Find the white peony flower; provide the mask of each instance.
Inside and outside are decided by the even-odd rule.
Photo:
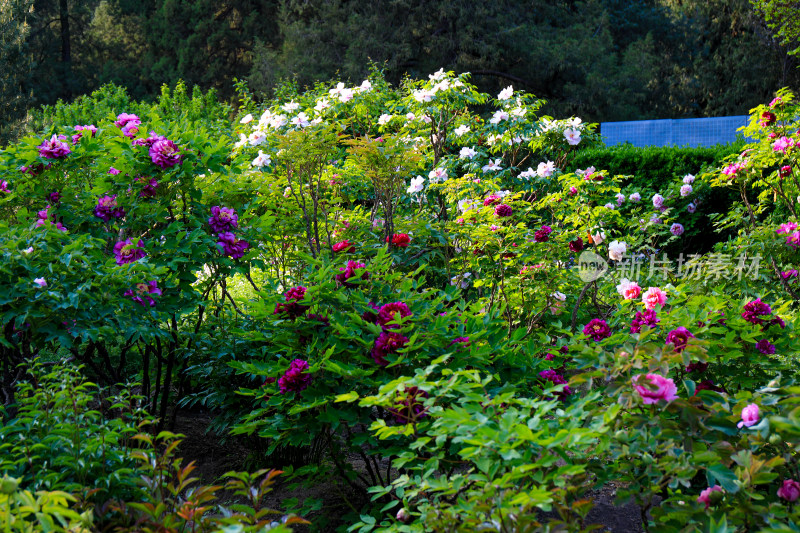
[[[500,164],[503,161],[499,158],[492,161],[490,159],[490,163],[482,167],[482,171],[485,173],[493,171],[503,170]]]
[[[470,131],[469,127],[465,125],[462,125],[458,127],[454,130],[455,135],[460,137]]]
[[[253,120],[254,118],[252,114],[248,114],[240,120],[240,124],[247,124]]]
[[[498,100],[506,100],[510,99],[513,95],[513,86],[508,86],[499,93],[497,97]]]
[[[626,253],[627,247],[626,243],[614,240],[609,245],[609,258],[615,261],[621,260]]]
[[[271,163],[271,159],[269,155],[263,153],[260,149],[258,155],[252,162],[252,166],[260,168],[267,166]]]
[[[410,185],[407,190],[408,194],[414,194],[420,192],[424,189],[424,183],[425,179],[421,176],[417,176],[413,178],[412,177]]]
[[[564,136],[568,143],[568,144],[573,146],[579,144],[581,140],[581,134],[579,130],[575,129],[566,129],[564,132]]]
[[[389,114],[383,114],[379,117],[378,121],[378,125],[385,125],[389,123],[392,120],[393,116]]]
[[[555,166],[553,161],[548,161],[546,162],[540,162],[537,168],[536,172],[538,176],[543,177],[551,177],[555,170]]]
[[[475,150],[470,147],[462,147],[459,154],[460,159],[472,159],[478,154]]]

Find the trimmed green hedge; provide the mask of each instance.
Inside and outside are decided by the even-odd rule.
[[[723,166],[725,158],[742,152],[745,144],[744,140],[731,144],[712,147],[637,147],[627,144],[581,150],[576,152],[573,157],[564,167],[569,172],[593,166],[599,170],[606,169],[612,175],[628,175],[633,177],[625,183],[625,189],[640,191],[645,202],[667,183],[682,179],[687,174],[698,175],[713,168]],[[711,250],[715,243],[727,239],[728,234],[715,232],[709,213],[727,212],[738,197],[733,191],[716,188],[707,190],[701,195],[702,203],[695,215],[684,214],[682,220],[687,230],[683,239],[663,250],[671,255],[681,253],[705,253]]]

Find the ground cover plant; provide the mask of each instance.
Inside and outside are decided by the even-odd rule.
[[[0,152],[0,310],[4,430],[11,442],[30,422],[25,403],[36,397],[51,416],[72,416],[61,431],[40,433],[52,460],[15,447],[7,454],[8,502],[55,497],[54,529],[82,519],[89,529],[115,519],[118,527],[242,531],[270,526],[261,501],[280,468],[285,487],[334,485],[344,512],[327,512],[331,502],[287,497],[284,512],[310,517],[316,531],[591,531],[592,491],[614,482],[619,502],[634,501],[647,531],[796,531],[800,491],[796,311],[798,272],[798,108],[788,90],[753,111],[745,144],[718,167],[705,167],[655,183],[574,162],[603,144],[593,124],[541,115],[543,101],[509,86],[496,95],[480,93],[467,75],[441,71],[393,87],[376,71],[359,85],[322,83],[303,91],[288,84],[274,100],[257,104],[242,85],[236,118],[223,124],[214,101],[183,95],[170,112],[155,105],[138,114],[108,105],[106,115],[89,124],[62,123],[89,109],[61,107],[42,130]],[[169,432],[179,410],[203,408],[213,415],[210,433],[246,444],[253,473],[228,476],[233,505],[218,505],[220,485],[190,488],[191,468],[174,458],[178,437]],[[64,382],[77,400],[51,400],[48,392]],[[32,520],[22,509],[6,512],[21,524]],[[101,462],[90,460],[108,445],[115,453]],[[64,444],[88,430],[82,449]],[[44,380],[38,361],[56,365]],[[77,368],[106,392],[83,383]]]

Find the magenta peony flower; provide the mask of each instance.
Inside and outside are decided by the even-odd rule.
[[[638,374],[633,380],[633,384],[634,388],[642,398],[644,404],[655,404],[662,400],[669,402],[677,398],[677,389],[672,379],[666,378],[657,374],[647,374],[643,376]],[[642,380],[646,380],[647,384]]]
[[[772,314],[770,306],[762,301],[759,298],[746,304],[745,304],[742,316],[745,320],[752,323],[761,325],[766,321],[759,317]]]
[[[760,412],[758,404],[750,404],[743,408],[741,415],[741,421],[737,425],[738,428],[746,427],[750,427],[758,423],[760,419]]]
[[[767,340],[763,339],[756,343],[756,349],[761,353],[765,355],[770,355],[776,353],[776,347]]]
[[[792,139],[785,136],[782,136],[773,143],[772,147],[775,152],[785,153],[787,149],[791,148],[794,144],[794,141]]]
[[[726,389],[723,387],[715,385],[710,379],[706,379],[697,384],[695,391],[695,397],[699,391],[704,390],[710,390],[719,393],[727,393]]]
[[[600,341],[610,336],[611,336],[611,331],[605,320],[599,319],[592,319],[583,329],[584,334],[596,341]]]
[[[340,273],[335,276],[337,282],[346,287],[354,287],[355,285],[347,281],[353,278],[360,278],[361,280],[365,280],[369,279],[369,275],[366,269],[366,264],[355,261],[348,261],[345,267],[340,267]],[[364,268],[363,272],[359,271]]]
[[[567,384],[567,380],[563,376],[559,374],[554,370],[550,369],[542,371],[538,374],[542,379],[551,383],[555,385],[565,385],[562,391],[556,394],[562,399],[573,393]]]
[[[376,340],[373,348],[371,354],[375,362],[380,366],[388,366],[387,355],[396,353],[408,343],[409,339],[401,334],[391,330],[384,330]]]
[[[569,241],[569,250],[575,253],[581,252],[584,248],[584,244],[582,238],[579,237],[573,241]]]
[[[162,168],[168,168],[182,164],[182,156],[178,148],[173,141],[166,139],[162,139],[154,142],[149,149],[149,154],[153,163]]]
[[[117,119],[114,123],[116,127],[122,128],[126,126],[127,124],[135,122],[137,125],[141,123],[140,119],[136,114],[121,113],[117,118]]]
[[[233,230],[234,228],[238,227],[238,218],[233,208],[215,206],[211,208],[212,216],[207,220],[212,229],[216,233],[221,233]]]
[[[5,180],[0,180],[0,192],[4,193],[8,193],[12,192],[8,189],[8,182]]]
[[[534,235],[535,242],[540,243],[549,241],[549,236],[552,231],[552,228],[546,225],[542,225],[540,230],[537,230]]]
[[[642,301],[644,302],[646,309],[650,310],[654,309],[659,305],[664,306],[667,300],[666,292],[657,287],[649,287],[647,291],[642,296]]]
[[[761,114],[761,119],[758,124],[763,127],[772,126],[770,125],[774,124],[777,118],[775,114],[768,111],[766,111]]]
[[[224,232],[217,235],[217,239],[221,239],[216,244],[221,247],[222,253],[234,259],[242,258],[249,246],[249,242],[239,239],[232,232]]]
[[[378,311],[378,323],[382,326],[387,327],[387,324],[396,320],[398,313],[400,318],[408,317],[412,315],[411,311],[405,303],[401,302],[395,302],[382,305]],[[399,327],[396,325],[392,325],[392,327]]]
[[[747,161],[742,161],[744,162],[739,162],[730,164],[723,169],[722,173],[726,175],[731,179],[736,176],[739,171],[745,168]]]
[[[141,239],[137,239],[137,244],[134,244],[131,239],[125,239],[127,240],[117,242],[114,247],[114,253],[117,265],[121,265],[131,263],[143,258],[147,255],[145,251],[143,242]]]
[[[62,197],[62,194],[58,191],[54,191],[50,193],[47,196],[48,201],[52,204],[59,204]]]
[[[499,203],[500,203],[501,199],[499,196],[492,194],[485,199],[483,203],[484,206],[488,206],[495,205]]]
[[[159,185],[157,179],[153,178],[138,177],[133,181],[140,181],[145,182],[145,185],[140,192],[139,196],[143,198],[153,198],[156,194],[156,190]]]
[[[348,240],[345,240],[334,244],[332,247],[333,252],[336,253],[342,252],[347,253],[355,253],[355,245]]]
[[[401,424],[413,423],[418,419],[427,416],[427,411],[422,402],[424,398],[429,398],[428,393],[413,386],[407,388],[404,395],[398,391],[399,398],[395,403],[395,408],[389,408],[388,410],[394,417],[396,423]]]
[[[643,313],[637,311],[635,316],[631,324],[630,331],[632,333],[640,333],[643,325],[653,328],[661,321],[657,316],[655,310],[649,309]]]
[[[157,135],[154,131],[150,131],[150,137],[142,139],[136,139],[132,141],[132,145],[137,146],[146,146],[149,148],[153,146],[157,141],[166,140],[164,136]]]
[[[116,175],[120,174],[120,171],[117,169],[113,167],[110,167],[108,171],[108,174],[111,175]]]
[[[38,148],[39,155],[44,158],[53,159],[66,157],[71,151],[67,143],[62,140],[67,138],[66,137],[53,134],[50,140],[45,140]]]
[[[787,165],[780,167],[779,173],[779,177],[783,178],[791,176],[792,172],[792,167],[788,165]]]
[[[795,231],[798,227],[797,223],[791,222],[787,222],[789,223],[784,223],[779,225],[779,227],[776,231],[777,234],[789,234]]]
[[[120,129],[123,135],[131,139],[133,139],[140,131],[139,127],[139,123],[135,122],[130,122]]]
[[[160,296],[162,292],[157,286],[157,280],[153,280],[146,283],[138,283],[135,289],[129,289],[123,295],[131,297],[133,301],[145,306],[149,305],[151,307],[155,307],[155,300],[149,295],[156,295]],[[145,302],[147,299],[147,304]]]
[[[667,334],[667,343],[673,345],[676,352],[682,352],[687,346],[689,338],[694,338],[694,335],[688,331],[685,327],[681,326],[671,331]]]
[[[510,217],[513,213],[513,209],[509,205],[505,204],[501,204],[496,206],[494,210],[494,214],[499,217]]]
[[[105,195],[107,196],[100,197],[94,211],[94,215],[107,223],[112,218],[122,218],[125,214],[124,209],[118,207],[116,199],[117,195],[111,196]]]
[[[307,388],[311,383],[313,378],[310,374],[303,373],[309,369],[309,365],[307,361],[296,359],[291,362],[289,367],[285,373],[278,380],[279,389],[281,394],[285,394],[289,392],[300,392]]]
[[[698,497],[697,500],[698,503],[702,503],[705,505],[705,509],[708,509],[712,503],[712,494],[715,492],[723,493],[724,492],[721,486],[717,485],[713,485],[715,486],[704,489]]]
[[[469,337],[457,337],[457,338],[450,342],[450,346],[455,345],[460,345],[457,347],[469,347],[471,344]]]
[[[678,236],[682,235],[684,232],[684,227],[682,224],[678,223],[673,223],[670,228],[670,231],[673,235]]]
[[[309,309],[309,306],[300,304],[305,298],[307,288],[303,286],[298,286],[289,289],[285,296],[285,303],[277,303],[273,314],[285,314],[293,319],[300,316]]]
[[[93,125],[77,125],[72,128],[76,133],[72,137],[72,143],[73,145],[79,142],[84,132],[89,132],[91,137],[94,137],[98,129]]]
[[[572,186],[571,186],[569,190],[569,194],[572,196],[576,195],[578,193],[578,189],[576,187]]]
[[[785,500],[789,502],[793,502],[797,501],[800,496],[800,482],[788,479],[784,480],[782,486],[778,489],[777,494],[778,497]]]

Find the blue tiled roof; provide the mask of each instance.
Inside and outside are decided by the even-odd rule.
[[[628,142],[636,146],[711,146],[730,143],[735,141],[737,137],[737,129],[747,124],[749,116],[736,116],[707,118],[652,120],[601,123],[600,132],[608,146]]]

